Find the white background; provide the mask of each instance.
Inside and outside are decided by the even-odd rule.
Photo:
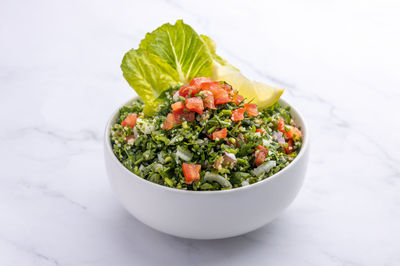
[[[228,265],[400,265],[400,147],[399,143],[400,65],[400,4],[360,1],[329,2],[313,1],[298,2],[208,1],[25,1],[1,0],[0,8],[0,265]],[[250,78],[287,88],[283,96],[292,102],[308,119],[311,135],[311,159],[305,184],[297,199],[282,216],[263,228],[243,236],[218,241],[198,241],[175,238],[152,230],[129,215],[116,200],[109,187],[103,163],[102,134],[106,121],[114,110],[135,94],[123,78],[119,67],[124,53],[131,48],[135,48],[146,33],[166,22],[172,22],[181,17],[198,31],[214,38],[220,54],[239,68]]]

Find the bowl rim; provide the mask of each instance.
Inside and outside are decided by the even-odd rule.
[[[117,110],[113,112],[106,125],[104,135],[104,142],[105,144],[104,151],[112,154],[112,160],[115,160],[120,167],[124,169],[127,173],[145,184],[152,186],[156,189],[177,193],[200,195],[228,194],[248,190],[268,183],[275,179],[279,178],[279,176],[283,175],[287,172],[289,168],[294,167],[294,165],[298,163],[305,154],[308,148],[309,144],[309,137],[308,126],[306,121],[303,115],[299,112],[297,108],[281,97],[278,101],[291,108],[291,112],[294,111],[297,115],[298,119],[302,121],[303,126],[302,131],[306,133],[303,136],[303,143],[301,149],[299,153],[293,161],[287,166],[275,174],[267,178],[252,184],[236,188],[224,190],[210,191],[199,191],[187,190],[172,188],[162,185],[154,183],[143,178],[135,174],[128,169],[119,161],[115,155],[112,150],[110,135],[111,126],[115,119],[118,113],[121,108],[139,97],[137,96],[132,98],[117,108]]]

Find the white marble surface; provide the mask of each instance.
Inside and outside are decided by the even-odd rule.
[[[0,265],[123,265],[400,265],[400,147],[399,143],[400,65],[399,4],[383,2],[329,2],[277,3],[234,1],[129,1],[21,1],[1,0],[0,6]],[[210,35],[217,41],[219,52],[251,78],[288,88],[283,96],[292,101],[308,118],[312,136],[312,154],[306,181],[297,199],[281,217],[259,230],[236,238],[214,241],[196,241],[171,237],[148,228],[129,215],[114,198],[107,181],[102,154],[102,134],[106,121],[113,110],[134,94],[122,77],[119,67],[124,52],[136,46],[145,33],[168,21],[172,22],[181,17],[199,32]]]

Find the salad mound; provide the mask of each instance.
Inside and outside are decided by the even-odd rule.
[[[292,119],[288,107],[284,108],[279,105],[278,99],[285,90],[247,79],[239,70],[217,54],[215,42],[208,36],[198,34],[188,25],[179,20],[173,25],[167,23],[146,35],[139,45],[139,49],[131,49],[124,56],[121,66],[124,78],[141,98],[119,110],[119,117],[111,130],[111,140],[113,152],[125,167],[142,178],[161,185],[188,190],[218,190],[236,188],[257,182],[272,175],[288,165],[296,156],[302,145],[302,133]]]
[[[278,103],[259,111],[256,103],[246,102],[237,91],[224,81],[213,81],[209,78],[199,77],[182,86],[176,86],[164,91],[157,99],[159,107],[154,115],[146,116],[144,112],[145,105],[141,98],[120,109],[118,118],[111,130],[111,141],[114,153],[125,167],[140,177],[158,184],[174,188],[190,190],[221,190],[242,187],[262,180],[276,173],[285,167],[297,156],[302,144],[302,134],[290,115],[290,107],[283,108]]]

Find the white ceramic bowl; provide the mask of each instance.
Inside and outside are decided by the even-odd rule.
[[[294,107],[290,105],[293,118],[297,125],[301,127],[303,135],[303,145],[300,152],[293,162],[276,174],[260,182],[236,189],[220,191],[188,191],[171,188],[153,183],[135,175],[123,166],[113,153],[110,140],[110,130],[118,115],[118,110],[113,114],[106,127],[104,141],[105,163],[112,189],[122,204],[132,215],[145,224],[153,228],[168,234],[180,237],[198,239],[215,239],[231,237],[246,233],[261,227],[275,218],[286,209],[296,196],[303,182],[308,162],[309,153],[308,149],[309,143],[308,130],[304,119]],[[287,102],[281,99],[280,103],[284,106],[288,106]]]

